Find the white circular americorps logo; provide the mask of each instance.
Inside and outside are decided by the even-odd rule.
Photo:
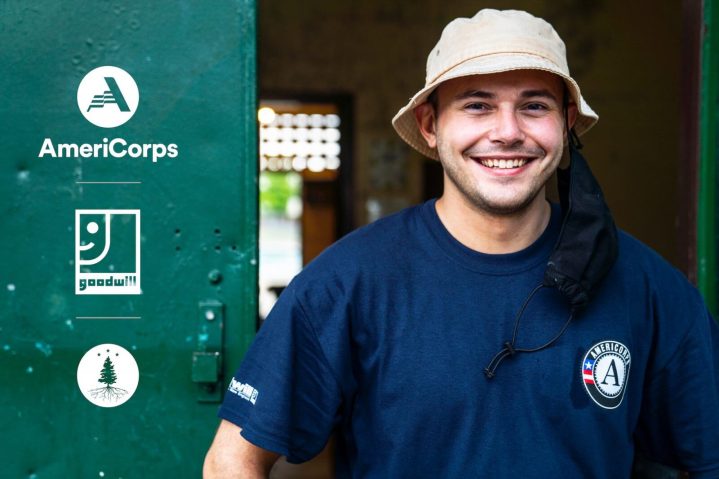
[[[137,389],[139,378],[139,370],[133,355],[120,346],[112,344],[102,344],[94,347],[85,353],[78,366],[77,373],[77,380],[80,390],[87,400],[95,405],[103,407],[116,407],[128,401]]]
[[[139,101],[139,91],[136,83],[130,74],[120,68],[112,66],[103,66],[94,69],[85,75],[78,87],[77,96],[78,107],[86,119],[97,126],[105,128],[112,128],[122,125],[132,117],[137,109]]]
[[[600,406],[607,409],[614,409],[621,404],[625,392],[631,364],[631,354],[627,347],[618,341],[606,340],[598,343],[591,347],[584,357],[582,368],[583,383],[591,398]]]

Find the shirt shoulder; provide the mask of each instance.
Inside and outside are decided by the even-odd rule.
[[[651,337],[656,361],[655,369],[660,370],[683,346],[687,337],[694,334],[708,334],[715,326],[700,292],[687,278],[684,273],[671,264],[654,250],[624,231],[619,231],[619,256],[616,264],[607,279],[612,284],[611,289],[622,291],[626,310],[637,312],[642,310],[644,314],[636,314],[634,318],[643,337]]]
[[[704,303],[701,296],[695,286],[689,282],[685,274],[650,247],[624,230],[619,230],[619,249],[618,266],[624,275],[645,282],[650,289],[657,292],[661,292],[669,290],[680,295],[685,295],[688,300]]]
[[[420,204],[402,210],[361,227],[349,233],[324,250],[321,254],[305,266],[296,279],[303,281],[311,281],[319,278],[325,280],[329,277],[350,276],[371,270],[390,268],[404,257],[411,254],[413,247],[427,235],[422,229],[420,214],[424,205]]]
[[[642,305],[647,314],[634,336],[649,348],[647,358],[633,362],[633,369],[640,372],[640,364],[644,364],[641,410],[634,435],[637,450],[645,457],[691,473],[691,477],[716,477],[719,470],[719,454],[717,450],[719,421],[716,406],[719,396],[719,386],[717,372],[719,368],[719,330],[707,308],[700,293],[680,271],[648,246],[625,232],[620,232],[620,255],[617,266],[622,278],[616,275],[609,276],[623,281],[623,288],[632,304],[627,304],[626,310],[635,311]]]

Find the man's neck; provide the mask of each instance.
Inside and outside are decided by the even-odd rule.
[[[469,203],[464,197],[445,194],[436,201],[436,211],[442,223],[452,236],[464,245],[473,250],[489,254],[501,254],[517,252],[529,246],[542,235],[548,224],[551,216],[551,208],[544,196],[543,189],[527,208],[513,215],[502,216],[494,215],[480,210]]]

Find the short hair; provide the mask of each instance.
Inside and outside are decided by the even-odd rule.
[[[435,90],[434,88],[428,97],[427,96],[426,102],[430,104],[433,107],[434,111],[436,117],[439,113],[438,108],[439,105],[438,100],[438,90],[436,87]]]

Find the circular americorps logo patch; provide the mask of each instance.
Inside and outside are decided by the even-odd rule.
[[[631,362],[631,355],[627,347],[618,341],[606,340],[597,343],[590,348],[583,359],[582,370],[583,382],[586,390],[595,403],[606,409],[614,409],[620,405],[624,396],[629,375]]]

